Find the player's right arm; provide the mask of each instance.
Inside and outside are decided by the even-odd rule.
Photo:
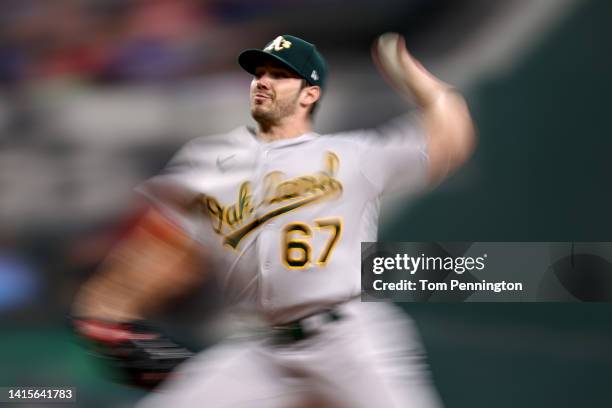
[[[464,164],[473,152],[476,144],[476,138],[475,127],[465,100],[456,90],[430,73],[410,54],[406,48],[404,39],[400,35],[391,33],[380,36],[373,50],[373,57],[382,73],[391,83],[398,92],[412,98],[416,103],[421,114],[422,124],[427,137],[428,173],[429,182],[435,185]]]
[[[74,316],[93,318],[108,321],[131,321],[145,318],[172,299],[185,293],[202,282],[204,276],[201,270],[194,240],[178,226],[171,221],[157,209],[152,207],[147,209],[133,228],[112,250],[97,273],[84,284],[76,296],[72,312]]]

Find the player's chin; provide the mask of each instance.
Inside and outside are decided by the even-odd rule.
[[[251,116],[256,120],[266,120],[270,119],[271,115],[271,111],[270,109],[259,104],[252,104],[251,107]]]

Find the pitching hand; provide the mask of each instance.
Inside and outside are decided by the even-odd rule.
[[[372,56],[376,65],[383,76],[398,92],[405,96],[414,98],[419,106],[424,107],[432,104],[451,87],[434,76],[422,66],[422,64],[411,55],[406,48],[405,41],[401,35],[396,33],[385,33],[377,38],[372,48]]]

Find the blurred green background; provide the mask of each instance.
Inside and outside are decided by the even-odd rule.
[[[382,235],[388,240],[422,241],[437,240],[510,241],[610,241],[612,226],[612,199],[610,154],[612,147],[610,114],[612,89],[612,55],[608,38],[612,38],[609,18],[612,14],[612,2],[592,1],[583,4],[510,74],[478,84],[468,95],[480,133],[480,146],[474,159],[482,170],[477,181],[458,191],[437,191],[419,201],[411,211],[403,215],[401,224],[388,225]],[[484,304],[417,304],[403,305],[418,322],[428,349],[437,384],[448,407],[603,407],[612,405],[612,307],[609,303],[587,304],[516,304],[488,303]]]

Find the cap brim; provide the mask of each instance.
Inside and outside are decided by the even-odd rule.
[[[250,74],[255,75],[256,68],[263,65],[267,61],[274,61],[279,63],[295,72],[298,76],[302,77],[298,70],[291,64],[283,59],[277,56],[258,49],[249,49],[242,52],[238,57],[238,62],[241,67]]]

